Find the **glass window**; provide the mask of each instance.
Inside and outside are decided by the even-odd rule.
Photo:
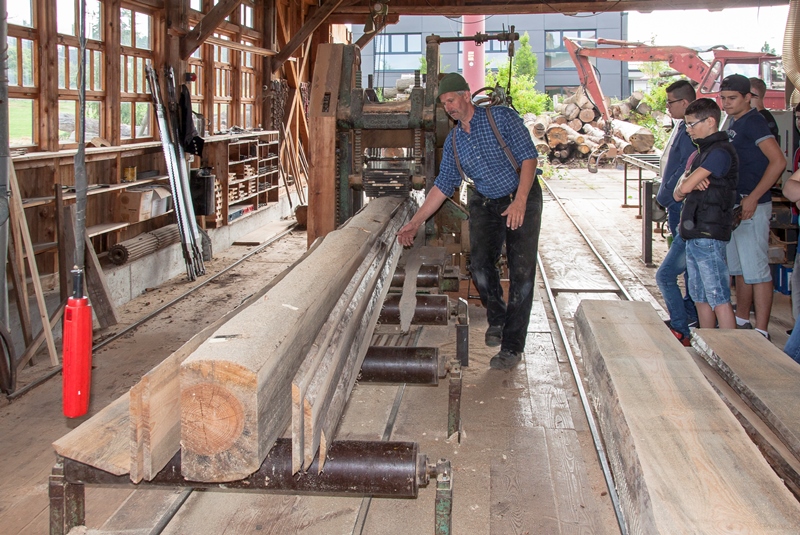
[[[124,9],[120,9],[120,44],[124,46],[132,46],[133,44],[132,37],[133,33],[133,14],[131,10],[122,8]]]
[[[420,68],[420,59],[422,55],[422,39],[421,34],[388,34],[377,36],[375,46],[375,69],[379,71],[413,71]]]
[[[150,27],[150,16],[144,13],[136,12],[135,17],[135,22],[136,48],[147,50],[151,50]]]
[[[17,25],[32,28],[34,27],[33,18],[32,0],[15,0],[6,4],[8,16],[8,24]]]
[[[75,0],[57,0],[56,4],[57,20],[57,32],[63,34],[68,35],[77,36],[76,5]]]
[[[564,37],[572,39],[596,39],[596,30],[554,30],[545,32],[545,69],[576,69],[563,42]],[[596,43],[589,41],[581,42],[581,46],[594,48]],[[590,58],[590,62],[594,65],[596,62],[595,58]]]
[[[202,0],[191,0],[190,3],[190,8],[197,11],[202,11]]]
[[[9,103],[9,142],[11,146],[17,146],[32,145],[34,142],[33,131],[33,112],[34,100],[30,99],[24,99],[10,98]]]
[[[252,28],[254,27],[253,18],[253,8],[249,6],[243,4],[239,7],[241,8],[240,16],[241,24],[248,27]]]
[[[102,36],[101,5],[99,0],[86,0],[86,30],[85,34],[87,38],[99,41],[102,40]]]

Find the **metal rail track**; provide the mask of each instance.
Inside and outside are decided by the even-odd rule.
[[[287,235],[294,230],[297,225],[296,223],[279,234],[271,238],[219,272],[197,284],[185,292],[134,323],[93,345],[92,349],[93,353],[130,332],[135,330],[193,293],[197,290],[226,273]],[[41,377],[8,395],[9,400],[15,399],[32,389],[46,382],[63,371],[60,364]]]
[[[600,466],[605,480],[621,534],[628,535],[628,530],[626,525],[601,435],[594,416],[580,373],[561,314],[540,253],[537,260],[539,272],[556,322],[560,337],[566,352],[583,409],[585,413]],[[545,187],[546,191],[559,206],[575,227],[599,263],[617,287],[620,298],[631,301],[634,299],[596,248],[589,237],[567,210],[563,203],[546,182],[542,181]]]

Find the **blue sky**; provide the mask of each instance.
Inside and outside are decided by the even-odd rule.
[[[752,51],[759,51],[766,40],[780,55],[782,50],[784,31],[788,15],[789,5],[771,7],[726,9],[718,12],[710,12],[706,10],[678,11],[657,11],[647,14],[630,11],[628,19],[629,40],[648,42],[654,37],[656,45],[680,45],[705,48],[715,45],[725,45],[731,48]]]

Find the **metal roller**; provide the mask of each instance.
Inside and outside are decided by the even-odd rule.
[[[438,348],[430,347],[410,347],[370,346],[363,362],[359,378],[359,382],[407,383],[411,384],[438,385],[439,365]]]
[[[449,303],[447,295],[425,295],[421,294],[416,296],[416,306],[412,322],[412,324],[423,325],[447,325],[449,316]],[[401,294],[391,294],[386,297],[383,306],[379,322],[383,324],[400,324],[400,304]]]
[[[429,288],[439,287],[440,270],[438,266],[432,265],[421,265],[418,272],[416,283],[416,287]],[[392,278],[391,285],[393,287],[400,287],[404,286],[405,280],[405,269],[402,267],[398,267],[395,272]]]
[[[216,483],[187,481],[181,474],[179,451],[168,464],[152,481],[139,483],[136,487],[160,486],[200,488],[217,488],[282,492],[294,493],[365,495],[392,497],[417,498],[419,486],[427,485],[429,478],[426,455],[418,453],[418,444],[411,442],[352,441],[334,441],[328,451],[323,473],[318,471],[318,459],[314,462],[306,473],[292,474],[292,455],[291,438],[279,438],[257,472],[244,479],[225,483]],[[94,467],[64,457],[63,462],[64,483],[73,485],[92,484],[133,486],[128,475],[116,476]]]

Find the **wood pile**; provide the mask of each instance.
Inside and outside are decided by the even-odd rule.
[[[373,200],[342,229],[329,233],[309,258],[293,270],[258,303],[243,311],[220,329],[180,365],[180,438],[183,476],[194,481],[221,482],[240,479],[256,471],[277,439],[283,434],[292,419],[293,384],[300,383],[306,388],[303,407],[309,420],[310,437],[304,436],[303,459],[314,455],[306,441],[317,447],[322,436],[330,438],[340,417],[331,411],[342,411],[369,343],[369,335],[380,313],[377,304],[383,300],[401,248],[396,240],[395,233],[410,218],[411,200],[386,197]]]
[[[606,140],[605,124],[593,103],[586,95],[582,87],[576,93],[559,102],[554,102],[554,111],[537,116],[527,113],[523,119],[530,132],[538,152],[564,162],[573,157],[586,157],[608,141],[611,146],[610,155],[652,152],[655,139],[653,133],[646,128],[627,121],[634,111],[643,115],[652,115],[661,125],[669,124],[669,118],[660,112],[651,110],[649,106],[642,101],[643,95],[639,92],[635,92],[625,101],[606,106],[611,112],[610,140]]]

